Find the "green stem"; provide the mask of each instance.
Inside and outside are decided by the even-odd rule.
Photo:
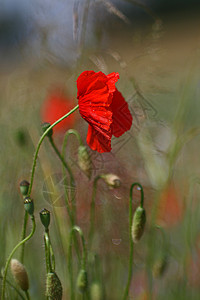
[[[34,157],[33,162],[31,174],[31,178],[29,187],[28,196],[30,196],[32,189],[34,177],[36,165],[38,154],[40,147],[44,139],[50,130],[56,125],[66,118],[79,108],[79,105],[76,105],[73,109],[58,120],[55,122],[50,126],[47,129],[43,134],[40,139],[37,146]]]
[[[52,272],[56,271],[55,270],[55,258],[53,250],[50,239],[49,231],[50,230],[46,229],[44,234],[45,248],[46,265],[47,273]]]
[[[25,291],[26,297],[27,300],[30,300],[29,292],[27,291]]]
[[[11,283],[7,280],[6,279],[6,283],[15,290],[17,294],[21,297],[21,299],[25,300],[24,296],[23,296],[19,290]],[[2,275],[1,277],[0,275],[0,279],[3,279]]]
[[[74,232],[78,232],[81,238],[82,248],[82,257],[81,266],[84,270],[86,269],[87,257],[87,252],[86,245],[82,230],[77,226],[74,226],[71,230],[69,240],[68,257],[68,268],[70,280],[70,298],[71,300],[75,300],[74,286],[73,277],[72,257],[72,245]]]
[[[29,212],[25,211],[24,216],[24,220],[21,236],[21,240],[25,240],[24,239],[26,235],[26,231],[28,219],[28,213]],[[21,258],[20,260],[23,265],[24,257],[25,243],[22,245],[21,252]]]
[[[102,178],[102,176],[101,175],[97,175],[94,180],[93,185],[92,198],[90,208],[90,221],[89,238],[89,249],[92,245],[92,242],[94,233],[95,221],[95,202],[97,187],[98,180]]]
[[[4,300],[5,298],[5,292],[6,282],[6,278],[8,270],[9,265],[12,258],[12,257],[18,248],[30,239],[33,235],[35,231],[35,227],[36,227],[34,215],[31,215],[32,225],[32,230],[30,234],[23,240],[18,243],[14,248],[8,258],[5,266],[3,278],[2,287],[1,300]]]
[[[141,196],[140,206],[143,207],[144,197],[143,189],[141,185],[141,184],[136,182],[131,185],[129,199],[129,245],[130,249],[129,256],[129,268],[127,284],[124,293],[123,300],[126,300],[128,296],[130,286],[132,277],[133,269],[133,249],[134,251],[132,236],[132,223],[133,215],[132,200],[133,202],[132,196],[133,190],[135,186],[138,186],[140,188]]]

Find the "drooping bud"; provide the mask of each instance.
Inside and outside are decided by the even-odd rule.
[[[160,256],[155,263],[153,267],[152,271],[154,278],[158,278],[162,277],[162,276],[166,270],[168,265],[168,259],[167,255],[164,255],[164,254]]]
[[[80,145],[78,149],[78,164],[80,168],[87,176],[90,180],[92,173],[92,163],[91,158],[86,146],[82,145]]]
[[[81,269],[78,275],[77,280],[77,287],[79,291],[83,293],[84,292],[86,291],[88,284],[87,276],[87,272],[83,269]]]
[[[100,178],[104,179],[105,183],[111,188],[116,188],[120,187],[121,183],[120,179],[117,175],[113,174],[105,174],[100,176],[102,177]]]
[[[132,226],[132,238],[134,243],[137,243],[139,241],[143,234],[144,228],[146,221],[146,214],[144,208],[143,209],[140,205],[136,210],[133,217]]]
[[[26,270],[23,264],[22,264],[16,259],[12,259],[10,265],[12,274],[16,282],[20,287],[23,291],[27,291],[29,288],[29,284],[28,275]]]
[[[48,229],[50,222],[50,212],[46,209],[44,208],[40,213],[40,219],[42,223],[46,230],[47,229]]]
[[[51,125],[51,124],[47,122],[46,122],[42,124],[42,126],[43,134]],[[51,138],[53,134],[53,129],[51,129],[47,134],[48,137]]]
[[[101,287],[99,283],[97,282],[93,282],[91,285],[90,290],[90,294],[91,300],[102,300],[103,298],[102,288]]]
[[[20,182],[20,191],[23,196],[26,196],[28,193],[28,191],[30,183],[28,181],[24,180]]]
[[[60,281],[60,280],[55,272],[52,272],[47,274],[46,283],[46,297],[49,297],[49,299],[54,300],[62,300],[62,285]]]
[[[33,200],[29,197],[25,197],[24,200],[24,207],[27,212],[31,215],[33,215],[34,211],[34,205]]]

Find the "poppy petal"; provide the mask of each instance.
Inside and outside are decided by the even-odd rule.
[[[110,131],[110,134],[105,131],[101,131],[101,132],[90,125],[89,125],[88,129],[87,138],[87,142],[91,149],[100,153],[106,152],[110,152],[111,150],[111,139],[112,135]]]
[[[129,110],[128,105],[121,93],[116,89],[116,90],[113,94],[113,98],[111,106],[111,109],[113,113],[113,122],[111,126],[113,135],[116,137],[119,137],[131,128],[132,122],[132,116]]]

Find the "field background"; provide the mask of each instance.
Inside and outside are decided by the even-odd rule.
[[[76,180],[77,222],[87,237],[90,205],[92,190],[92,183],[96,175],[103,173],[114,173],[121,178],[122,184],[119,189],[110,190],[103,182],[99,182],[96,201],[96,225],[95,240],[93,253],[98,253],[102,286],[105,292],[103,299],[114,300],[122,299],[123,291],[127,280],[128,260],[128,201],[130,185],[136,181],[143,185],[145,196],[144,205],[147,211],[147,219],[146,230],[140,243],[135,247],[133,280],[130,291],[130,299],[173,299],[199,299],[200,289],[200,240],[199,169],[200,125],[199,121],[200,101],[200,22],[198,8],[195,2],[184,10],[177,1],[177,6],[159,7],[156,2],[146,3],[145,10],[131,1],[126,2],[120,1],[114,3],[85,1],[79,3],[77,9],[72,0],[68,4],[61,0],[54,4],[47,1],[42,4],[38,1],[34,4],[23,6],[22,0],[18,9],[14,4],[4,8],[7,13],[0,17],[0,51],[1,55],[0,82],[0,187],[0,267],[3,268],[7,257],[19,240],[24,216],[23,202],[19,190],[19,182],[24,179],[29,180],[34,151],[41,134],[41,121],[40,110],[49,89],[55,85],[62,86],[70,94],[76,106],[76,79],[83,70],[102,71],[106,74],[119,71],[120,77],[117,87],[125,97],[133,116],[133,125],[131,130],[118,139],[112,139],[112,153],[100,154],[90,151],[93,162],[93,174],[90,182],[77,165],[77,141],[72,137],[67,149],[66,156],[72,168]],[[63,286],[63,299],[69,299],[69,281],[67,269],[67,251],[69,228],[69,222],[62,198],[62,186],[58,192],[57,180],[62,173],[62,166],[46,139],[40,151],[32,194],[35,203],[36,233],[25,247],[25,265],[29,274],[31,299],[44,299],[45,283],[45,266],[43,240],[43,229],[39,219],[39,213],[44,207],[51,211],[51,222],[50,233],[56,258],[56,269]],[[168,258],[168,267],[161,278],[152,280],[151,271],[160,253],[166,251]],[[75,126],[86,144],[87,125],[76,110],[76,121]],[[164,249],[160,231],[151,228],[154,223],[163,226],[169,246]],[[135,190],[133,198],[134,210],[139,204],[139,193]],[[54,136],[57,146],[61,149],[63,134]],[[18,299],[12,289],[8,291],[8,299]],[[59,202],[55,202],[58,194],[61,195]],[[8,278],[13,282],[10,272]],[[53,191],[52,198],[48,191]],[[19,251],[14,257],[19,258]],[[78,19],[77,31],[75,24]],[[51,186],[53,180],[56,186]]]

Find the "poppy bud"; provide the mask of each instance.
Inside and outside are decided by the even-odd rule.
[[[103,299],[102,290],[100,284],[97,282],[93,282],[90,288],[90,292],[91,300],[101,300]]]
[[[92,168],[92,163],[91,158],[87,149],[86,146],[82,145],[78,147],[78,164],[81,170],[86,174],[89,179],[91,178]]]
[[[133,217],[132,226],[132,238],[134,243],[137,243],[140,239],[141,238],[143,233],[146,220],[146,214],[144,208],[143,209],[140,205],[136,210]]]
[[[20,182],[20,191],[23,196],[26,196],[28,193],[28,191],[30,183],[28,181],[24,180]]]
[[[163,254],[155,263],[153,267],[152,273],[153,273],[154,278],[159,278],[163,275],[167,268],[168,264],[168,260],[167,255],[165,255]]]
[[[61,300],[62,298],[62,286],[60,280],[55,272],[52,272],[47,274],[46,283],[46,297],[48,297],[53,300]]]
[[[87,272],[83,269],[81,269],[78,275],[77,282],[77,287],[79,291],[83,293],[84,292],[86,291],[88,283],[87,278]]]
[[[42,126],[43,134],[51,125],[51,124],[47,122],[46,122],[42,124]],[[48,137],[51,138],[53,134],[53,129],[51,129],[47,134]]]
[[[28,275],[26,270],[23,264],[22,264],[16,259],[12,259],[10,265],[12,274],[16,282],[20,287],[23,291],[27,291],[29,288],[29,284]]]
[[[120,187],[121,183],[120,179],[117,175],[113,174],[106,174],[101,176],[102,178],[110,188],[116,188]]]
[[[46,209],[44,208],[40,213],[40,219],[42,223],[46,230],[47,229],[48,229],[50,222],[50,212]]]
[[[24,202],[24,207],[27,212],[31,215],[33,215],[34,211],[34,205],[33,200],[29,197],[25,197]]]

